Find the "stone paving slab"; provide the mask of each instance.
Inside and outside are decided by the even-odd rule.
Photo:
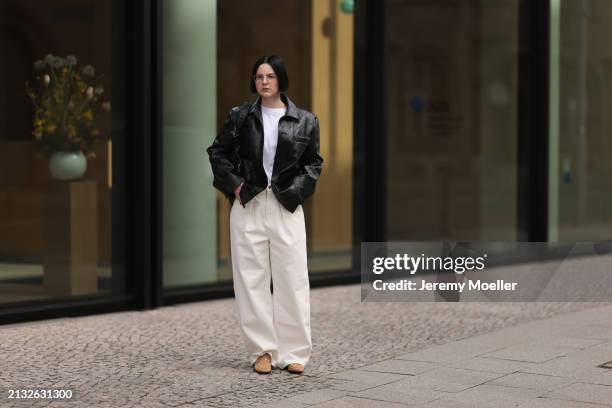
[[[459,341],[439,346],[401,355],[396,358],[400,359],[429,362],[434,363],[453,363],[472,358],[487,352],[492,352],[501,349],[502,345],[498,344],[475,346],[465,340],[459,340]]]
[[[329,376],[329,378],[338,379],[357,381],[363,383],[370,384],[375,386],[387,384],[396,381],[400,380],[408,377],[401,374],[389,373],[370,372],[366,371],[358,370],[352,370],[334,374]]]
[[[397,359],[392,359],[381,362],[364,366],[360,368],[360,370],[377,372],[382,372],[409,375],[414,375],[433,370],[441,366],[439,364],[419,361],[412,361]]]
[[[489,382],[489,384],[528,389],[538,391],[546,392],[561,388],[574,382],[572,379],[567,379],[567,378],[521,372],[518,372],[501,377]]]
[[[439,399],[428,403],[416,405],[415,408],[481,408],[474,404],[470,404],[456,401],[440,400]]]
[[[578,338],[564,337],[562,338],[548,338],[544,340],[539,340],[532,343],[535,345],[541,345],[557,347],[566,348],[573,348],[581,350],[587,348],[591,348],[597,345],[602,345],[606,343],[604,340],[598,340]]]
[[[522,362],[541,363],[555,359],[555,358],[567,355],[572,349],[544,345],[524,344],[520,344],[518,345],[504,348],[504,349],[481,355],[484,357],[501,359]]]
[[[376,384],[366,383],[358,381],[352,381],[348,380],[342,383],[338,384],[331,387],[333,389],[346,391],[357,392],[376,387]]]
[[[415,388],[427,389],[432,391],[457,392],[465,390],[495,379],[500,378],[503,374],[471,370],[460,369],[449,367],[441,367],[441,368],[418,375],[413,376],[400,381],[394,385],[398,387]]]
[[[416,405],[439,399],[445,396],[447,393],[421,388],[412,388],[403,384],[396,383],[392,383],[359,392],[354,394],[356,396],[373,400],[372,405],[374,407],[378,404],[374,401],[381,401],[392,402]]]
[[[591,362],[563,356],[537,366],[532,366],[522,370],[523,372],[561,377],[595,383],[601,383],[606,384],[607,380],[612,374],[609,369],[598,368],[599,362]],[[611,355],[602,353],[599,360],[605,360]]]
[[[304,403],[288,401],[286,400],[282,400],[284,401],[273,402],[269,404],[265,405],[269,408],[303,408],[309,406],[313,406]]]
[[[268,376],[255,373],[249,365],[237,322],[234,299],[224,299],[173,306],[147,311],[137,311],[0,326],[0,389],[17,388],[64,388],[76,390],[74,401],[0,401],[1,407],[169,407],[249,407],[277,405],[291,407],[354,403],[363,405],[373,401],[381,406],[418,406],[436,394],[426,388],[407,389],[392,384],[442,368],[479,370],[487,379],[491,373],[501,375],[526,369],[521,367],[510,367],[507,359],[494,365],[480,355],[516,345],[519,338],[524,342],[541,340],[542,334],[538,332],[526,337],[504,329],[533,322],[538,328],[551,320],[578,311],[599,310],[599,318],[588,315],[583,322],[597,328],[591,335],[581,336],[579,331],[571,337],[587,342],[570,342],[565,346],[570,352],[593,351],[607,352],[612,345],[611,325],[601,319],[606,303],[361,303],[359,284],[315,289],[311,291],[313,355],[305,374],[296,376],[278,369]],[[412,396],[407,402],[385,400],[375,395],[375,387],[386,387],[401,395]],[[610,377],[584,366],[583,377],[571,379],[579,381],[599,379],[599,385],[607,384]],[[474,347],[469,340],[484,333],[491,334]],[[429,352],[433,361],[411,358]],[[476,365],[461,367],[461,361],[484,365],[480,371]],[[564,369],[560,367],[541,365],[545,369]],[[318,397],[332,398],[325,401],[313,399]],[[440,349],[433,353],[426,351],[436,347]],[[543,364],[568,357],[562,356]]]
[[[344,391],[332,389],[328,389],[326,390],[322,390],[312,391],[305,393],[283,400],[283,402],[288,402],[303,403],[309,405],[311,405],[335,399],[345,396],[346,394]]]
[[[347,396],[318,404],[310,406],[314,408],[372,408],[375,402],[377,408],[399,408],[414,407],[414,405],[409,405],[401,403],[382,401],[377,401],[373,402],[371,399],[368,399],[350,396]]]
[[[594,404],[582,402],[577,402],[544,397],[539,397],[541,398],[534,399],[527,402],[518,406],[518,408],[605,408],[606,406],[598,404]]]
[[[593,384],[575,383],[566,387],[550,392],[548,396],[566,400],[581,402],[596,403],[604,405],[612,405],[612,386]]]
[[[496,407],[501,408],[510,407],[514,407],[519,404],[533,399],[542,394],[538,391],[521,389],[517,388],[484,384],[477,387],[474,387],[440,398],[440,400],[451,403],[463,403],[467,405],[472,405],[484,408],[491,408]]]
[[[462,360],[459,362],[448,364],[450,367],[496,373],[505,374],[510,374],[529,367],[538,365],[535,363],[525,362],[483,357],[475,357],[466,360]]]

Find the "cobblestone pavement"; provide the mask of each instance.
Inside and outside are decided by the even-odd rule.
[[[361,303],[359,284],[315,289],[311,291],[313,355],[304,375],[298,376],[277,369],[267,376],[254,373],[248,363],[237,323],[234,298],[179,305],[141,312],[128,312],[0,326],[0,388],[3,392],[0,407],[31,407],[154,407],[177,406],[230,407],[266,405],[307,391],[324,390],[346,383],[343,379],[326,378],[332,374],[385,360],[434,345],[446,343],[518,324],[585,309],[601,307],[601,303]],[[8,401],[5,390],[13,388],[72,389],[75,395],[71,401],[30,400]]]

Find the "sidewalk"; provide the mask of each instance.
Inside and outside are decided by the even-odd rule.
[[[249,366],[237,323],[234,298],[166,307],[150,311],[119,313],[0,326],[0,407],[223,407],[277,406],[282,407],[393,407],[397,406],[452,407],[522,406],[527,407],[589,407],[583,402],[562,404],[562,400],[588,401],[599,404],[612,404],[612,371],[595,366],[612,359],[612,303],[361,303],[360,285],[348,285],[311,290],[313,354],[304,376],[276,370],[270,375],[258,375]],[[6,390],[16,388],[72,389],[73,400],[8,400]]]
[[[401,355],[391,359],[328,376],[345,382],[326,389],[302,394],[276,403],[275,407],[301,407],[308,406],[321,408],[368,407],[466,408],[471,407],[579,408],[612,407],[612,306],[587,310],[518,326]],[[610,369],[597,366],[610,361]]]

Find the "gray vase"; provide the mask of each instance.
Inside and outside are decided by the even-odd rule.
[[[60,151],[52,154],[49,160],[49,169],[52,177],[61,180],[73,180],[81,178],[86,171],[87,161],[84,155],[81,151],[72,152],[64,151]]]

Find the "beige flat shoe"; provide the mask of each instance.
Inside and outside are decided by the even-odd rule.
[[[261,374],[269,374],[271,371],[271,357],[269,353],[264,353],[258,357],[253,366],[255,371]]]
[[[304,369],[304,367],[302,364],[296,363],[291,363],[286,367],[287,369],[290,373],[299,374],[303,373]]]

